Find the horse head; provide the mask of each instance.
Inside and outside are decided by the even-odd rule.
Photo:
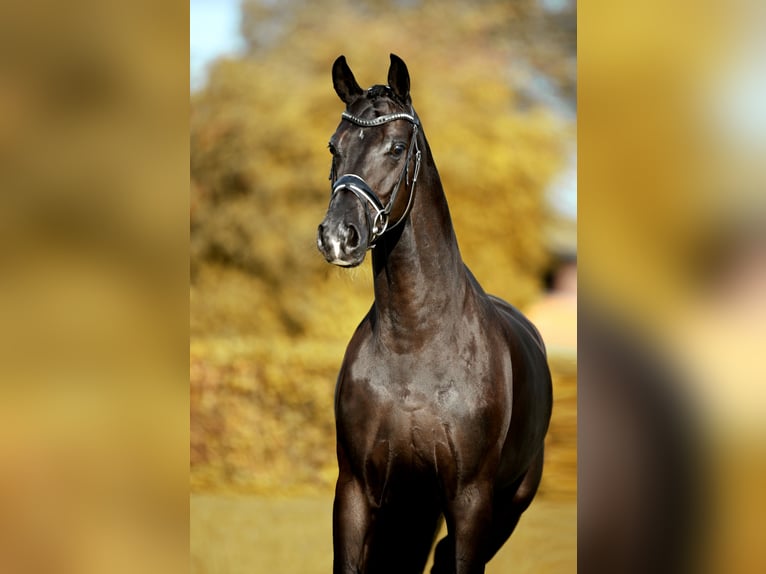
[[[418,143],[419,121],[412,107],[409,92],[409,74],[405,63],[392,53],[387,85],[375,85],[365,91],[358,84],[344,57],[338,57],[333,66],[332,74],[335,91],[346,106],[339,125],[328,144],[333,157],[330,175],[332,193],[326,216],[318,228],[317,246],[328,262],[345,267],[358,266],[364,259],[367,250],[373,247],[382,235],[405,221],[411,207],[421,154]]]

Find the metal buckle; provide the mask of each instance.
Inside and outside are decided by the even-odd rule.
[[[378,211],[375,216],[373,222],[372,230],[372,234],[373,238],[371,243],[373,242],[385,232],[389,222],[388,215],[385,211]]]

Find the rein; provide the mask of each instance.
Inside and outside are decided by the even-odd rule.
[[[374,127],[398,120],[406,120],[413,124],[413,131],[404,166],[387,204],[383,205],[379,198],[363,178],[355,174],[345,174],[336,179],[334,168],[329,179],[334,180],[332,187],[331,202],[337,193],[344,189],[351,191],[365,206],[368,202],[374,211],[368,242],[368,249],[374,247],[376,242],[385,232],[398,226],[407,216],[412,206],[415,185],[420,168],[421,152],[417,143],[419,120],[413,115],[406,113],[397,113],[385,115],[368,120],[357,117],[347,112],[342,112],[342,118],[362,127]],[[408,184],[409,165],[414,152],[415,163],[407,206],[401,217],[393,224],[389,226],[389,217],[403,179]]]

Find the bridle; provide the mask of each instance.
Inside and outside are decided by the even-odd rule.
[[[415,185],[420,167],[421,153],[417,143],[417,136],[420,123],[415,114],[401,113],[395,113],[381,116],[368,120],[357,117],[344,111],[341,117],[361,127],[376,127],[392,121],[401,120],[409,121],[413,126],[411,139],[404,166],[387,204],[383,205],[379,198],[363,178],[355,174],[344,174],[336,179],[334,163],[330,173],[330,179],[332,183],[331,202],[337,193],[344,189],[349,190],[362,202],[363,206],[369,205],[374,211],[374,215],[370,218],[372,222],[368,240],[368,249],[374,247],[376,242],[385,232],[398,226],[407,216],[412,206]],[[407,206],[401,217],[394,223],[389,226],[389,217],[403,180],[409,185],[408,177],[409,165],[414,152],[415,161]]]

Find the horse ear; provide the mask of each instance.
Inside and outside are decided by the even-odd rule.
[[[406,65],[402,59],[392,53],[390,57],[391,62],[388,74],[388,84],[397,98],[405,103],[409,102],[409,96],[410,82],[408,70]]]
[[[332,75],[334,88],[339,97],[344,103],[348,104],[357,96],[363,93],[362,89],[355,80],[353,73],[347,63],[344,55],[340,55],[335,61],[332,70]]]

